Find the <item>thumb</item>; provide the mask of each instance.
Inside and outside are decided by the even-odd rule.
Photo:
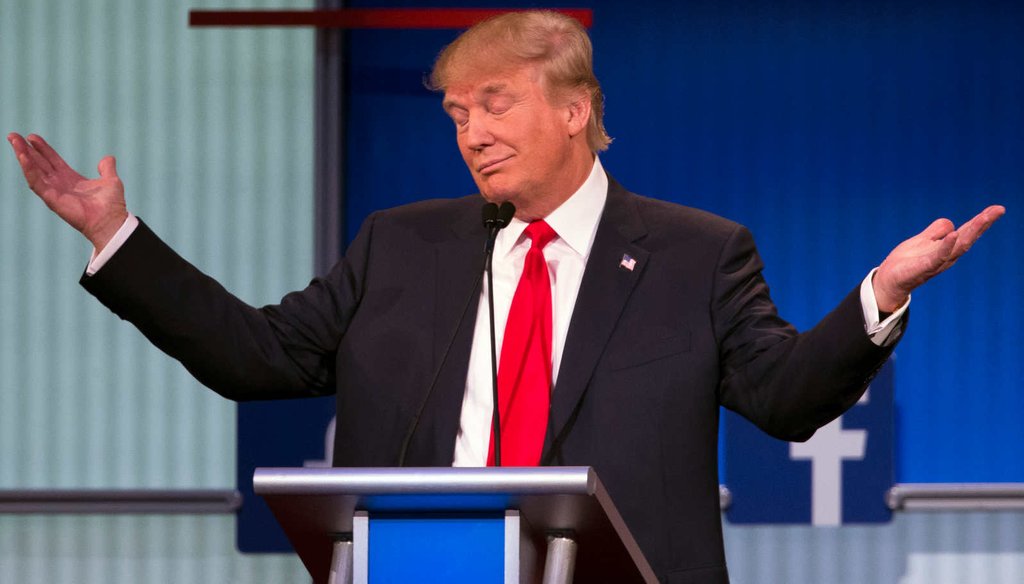
[[[954,251],[959,235],[959,231],[953,231],[941,240],[939,247],[939,253],[948,258]]]
[[[116,169],[116,159],[112,156],[106,156],[98,163],[98,170],[101,177],[107,179],[119,179]]]
[[[955,227],[949,219],[942,218],[936,220],[926,228],[922,234],[930,240],[934,241],[939,240],[945,237],[950,233],[954,231]]]

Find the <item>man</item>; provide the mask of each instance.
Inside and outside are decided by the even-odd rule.
[[[993,205],[957,230],[942,219],[901,244],[817,326],[801,335],[777,316],[761,274],[761,263],[748,230],[719,216],[630,194],[604,172],[596,153],[607,147],[600,88],[592,73],[590,40],[577,22],[552,12],[529,12],[498,16],[467,31],[440,55],[431,79],[455,125],[458,145],[484,200],[515,203],[516,217],[495,242],[493,296],[500,353],[499,389],[505,463],[594,465],[656,573],[666,582],[727,582],[718,503],[716,455],[719,404],[736,410],[776,437],[803,440],[856,401],[901,334],[911,290],[952,265],[1005,210]],[[215,391],[233,399],[261,399],[337,393],[336,466],[483,465],[493,458],[490,354],[486,287],[478,284],[482,255],[479,197],[428,201],[373,214],[330,274],[272,306],[254,310],[170,251],[145,225],[129,214],[112,157],[100,161],[100,179],[86,180],[71,169],[39,136],[8,136],[31,188],[56,213],[86,236],[96,249],[82,284]]]

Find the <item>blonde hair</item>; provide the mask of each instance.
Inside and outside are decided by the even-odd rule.
[[[503,69],[535,64],[541,73],[541,79],[549,98],[558,98],[582,90],[590,97],[591,113],[586,136],[588,145],[593,152],[606,150],[611,141],[603,125],[604,96],[593,71],[592,46],[587,32],[577,20],[554,11],[521,11],[502,14],[485,20],[475,25],[442,50],[435,63],[427,83],[429,88],[436,91],[444,91],[465,76],[484,71],[499,72]]]

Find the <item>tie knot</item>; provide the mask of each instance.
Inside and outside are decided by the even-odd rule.
[[[531,222],[525,229],[525,234],[531,239],[532,245],[536,249],[541,250],[551,241],[557,236],[554,230],[543,220]]]

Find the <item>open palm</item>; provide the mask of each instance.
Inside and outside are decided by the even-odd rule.
[[[993,204],[957,229],[949,219],[938,219],[919,234],[903,242],[894,249],[883,262],[875,275],[873,283],[878,306],[884,312],[892,312],[901,305],[915,288],[952,266],[978,239],[989,227],[1005,213],[1005,207]]]
[[[123,185],[116,172],[115,160],[112,156],[103,157],[98,166],[100,178],[88,179],[70,167],[56,151],[37,135],[29,135],[27,140],[18,134],[12,133],[8,137],[30,188],[54,212],[91,241],[97,249],[102,248],[118,229],[127,216]]]

